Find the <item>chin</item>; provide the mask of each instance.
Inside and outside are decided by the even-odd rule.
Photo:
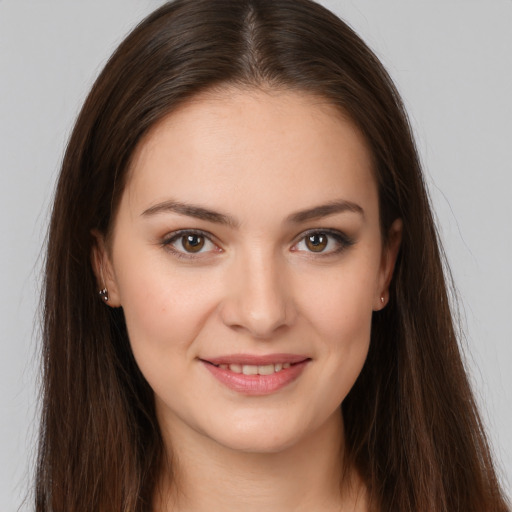
[[[271,454],[280,453],[300,444],[305,441],[310,433],[304,420],[288,421],[283,421],[283,414],[279,414],[276,418],[269,414],[263,422],[260,414],[258,418],[251,418],[253,422],[246,418],[237,421],[227,418],[221,424],[213,425],[204,434],[223,447],[236,451],[248,453]]]
[[[300,440],[300,436],[292,437],[286,436],[281,433],[277,436],[271,435],[267,431],[253,434],[247,433],[233,433],[229,437],[225,435],[220,438],[215,439],[217,443],[228,449],[239,452],[250,454],[271,454],[282,453],[297,444]]]

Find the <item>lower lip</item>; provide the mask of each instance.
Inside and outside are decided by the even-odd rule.
[[[301,374],[310,360],[305,361],[291,365],[290,367],[269,375],[245,375],[241,373],[236,373],[226,369],[222,369],[212,364],[203,361],[203,363],[210,372],[217,380],[231,389],[242,394],[255,396],[271,394],[281,389],[295,381]]]

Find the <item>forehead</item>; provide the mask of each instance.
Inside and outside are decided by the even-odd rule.
[[[280,209],[295,206],[299,208],[341,198],[363,202],[377,202],[371,155],[364,138],[354,124],[337,108],[318,96],[292,91],[243,90],[228,88],[200,95],[185,103],[166,117],[148,133],[134,153],[125,191],[134,207],[146,208],[151,205],[170,198],[197,203],[208,202],[208,207],[243,208],[258,202],[278,213]]]

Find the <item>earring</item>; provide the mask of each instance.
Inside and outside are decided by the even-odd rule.
[[[381,303],[384,304],[385,300],[383,296],[381,296],[380,299]]]
[[[103,288],[103,289],[99,291],[99,296],[106,302],[107,302],[109,298],[108,296],[108,292],[107,288]]]

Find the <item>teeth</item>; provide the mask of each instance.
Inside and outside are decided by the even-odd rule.
[[[242,373],[242,366],[237,364],[233,364],[229,365],[229,368],[232,372],[237,373]]]
[[[220,364],[219,368],[224,370],[228,369],[235,373],[242,373],[245,375],[270,375],[276,372],[278,372],[284,369],[290,368],[291,363],[275,363],[277,364],[258,365]]]
[[[269,365],[258,366],[258,374],[261,375],[269,375],[275,372],[275,368],[273,364],[269,364]]]
[[[258,374],[258,370],[259,368],[258,366],[248,365],[243,365],[242,369],[242,373],[245,375],[254,375]]]

